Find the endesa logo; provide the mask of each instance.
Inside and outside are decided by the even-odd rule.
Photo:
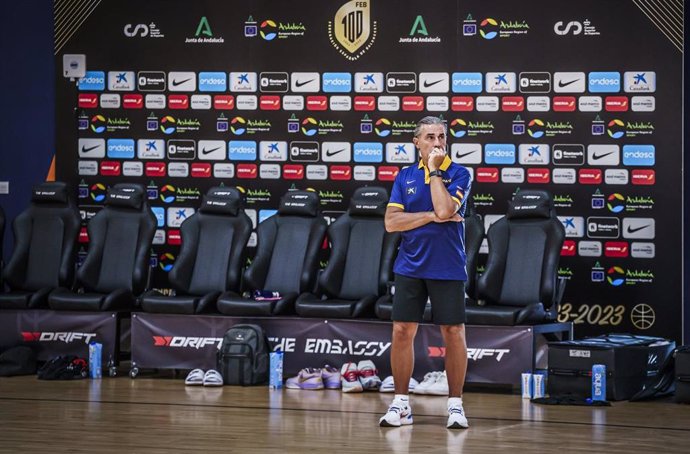
[[[655,185],[655,170],[647,169],[633,169],[632,172],[632,176],[631,181],[633,185]]]
[[[331,180],[335,180],[344,181],[351,180],[352,176],[352,168],[347,165],[332,165],[329,170]]]
[[[621,86],[621,77],[619,72],[590,72],[588,76],[588,80],[589,92],[596,93],[616,93],[620,92]]]
[[[161,336],[153,335],[152,337],[154,346],[157,347],[182,348],[190,348],[197,349],[213,347],[215,349],[219,348],[223,338],[203,337],[168,336]]]
[[[465,73],[461,72],[452,74],[452,93],[481,93],[483,88],[483,74],[478,72],[474,73]]]
[[[101,91],[105,90],[105,73],[102,71],[87,71],[84,77],[78,80],[78,87],[80,91]]]
[[[22,331],[21,335],[24,342],[60,342],[64,343],[81,342],[88,345],[96,336],[96,333],[73,332],[26,332]]]
[[[497,183],[499,179],[499,170],[496,168],[477,168],[475,173],[476,177],[476,181],[482,183]]]
[[[655,145],[623,145],[623,164],[627,166],[655,166]]]
[[[602,173],[601,169],[579,169],[578,174],[578,180],[580,184],[588,184],[597,185],[602,183]]]
[[[352,75],[349,73],[324,73],[322,77],[322,90],[326,93],[348,93],[352,91]]]

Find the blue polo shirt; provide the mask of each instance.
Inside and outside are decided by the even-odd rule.
[[[415,229],[403,232],[401,244],[394,266],[394,272],[411,278],[446,280],[467,280],[464,240],[464,222],[452,222],[438,223],[432,222]],[[431,196],[429,171],[420,160],[418,166],[410,166],[401,170],[394,181],[391,198],[388,205],[402,208],[406,213],[434,211]],[[443,174],[443,182],[451,196],[460,206],[458,213],[463,217],[465,209],[465,199],[469,194],[471,183],[469,171],[464,167],[454,163],[447,155],[439,169]]]

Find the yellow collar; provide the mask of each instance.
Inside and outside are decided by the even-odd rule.
[[[418,170],[423,168],[425,173],[425,184],[429,184],[430,182],[429,172],[428,168],[424,165],[423,161],[420,159],[418,166]],[[442,163],[439,168],[439,170],[444,171],[446,171],[450,165],[451,165],[452,161],[449,157],[450,156],[445,156],[445,157]]]

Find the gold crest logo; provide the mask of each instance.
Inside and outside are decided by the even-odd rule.
[[[346,58],[353,61],[362,56],[373,44],[376,37],[377,29],[377,23],[371,20],[370,4],[370,0],[351,0],[340,7],[336,13],[333,21],[329,21],[328,26],[329,37],[332,45]]]

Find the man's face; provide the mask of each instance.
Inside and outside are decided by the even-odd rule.
[[[433,124],[429,125],[423,125],[420,133],[418,136],[413,138],[413,142],[420,151],[420,155],[423,160],[427,161],[429,155],[434,148],[438,147],[445,151],[446,147],[446,138],[445,129],[442,124]]]

